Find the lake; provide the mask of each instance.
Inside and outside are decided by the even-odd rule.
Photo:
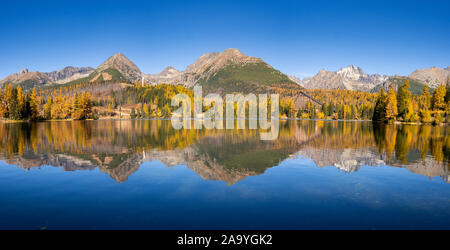
[[[278,140],[262,141],[257,130],[174,130],[168,120],[100,120],[27,123],[0,123],[0,229],[283,229],[450,229],[450,126],[378,125],[367,122],[314,121],[281,121]]]

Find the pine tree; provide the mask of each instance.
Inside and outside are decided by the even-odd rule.
[[[447,79],[446,90],[446,94],[444,100],[446,105],[445,112],[444,117],[445,115],[445,121],[448,122],[450,118],[450,82],[449,84],[450,76],[448,80]]]
[[[163,107],[161,112],[162,116],[162,117],[166,118],[170,116],[170,108],[168,104],[165,104]]]
[[[288,117],[289,117],[293,118],[295,113],[295,107],[294,103],[292,99],[288,99],[287,103],[288,107],[287,105],[288,111]],[[170,108],[168,105],[167,110],[168,108],[167,114],[168,112],[167,116],[169,116],[170,112]]]
[[[131,109],[130,117],[131,119],[135,119],[137,115],[136,116],[136,112],[134,108]]]
[[[338,119],[342,120],[345,119],[345,115],[344,106],[342,105],[338,105],[337,108],[337,113]]]
[[[408,112],[408,109],[412,100],[412,95],[409,89],[410,87],[409,80],[406,80],[403,85],[399,88],[397,95],[397,102],[398,114],[404,121],[406,117],[406,116]]]
[[[19,84],[17,87],[17,98],[18,102],[19,110],[20,113],[22,118],[25,118],[27,115],[25,95],[24,95],[22,87]]]
[[[332,116],[334,111],[333,112],[334,108],[332,103],[329,103],[327,107],[327,111],[326,115],[328,116]]]
[[[432,99],[432,109],[437,111],[438,110],[445,110],[446,106],[445,99],[446,93],[446,89],[442,83],[435,91],[433,94]]]
[[[58,94],[53,98],[52,102],[53,100],[51,107],[51,115],[52,119],[63,119],[67,118],[67,114],[65,98],[60,94]]]
[[[83,116],[83,110],[81,106],[81,102],[82,102],[81,98],[81,94],[76,94],[74,98],[73,107],[73,109],[72,118],[76,120],[80,120],[84,119]]]
[[[30,117],[33,121],[34,120],[38,119],[39,115],[39,110],[38,103],[37,99],[36,88],[34,87],[30,95],[29,101],[30,109]]]
[[[391,83],[389,87],[388,93],[387,93],[385,110],[386,114],[386,120],[396,120],[397,114],[398,116],[397,101],[396,95],[393,84]]]
[[[424,106],[424,108],[419,111],[420,113],[420,117],[422,122],[427,123],[431,122],[431,115],[429,109]]]
[[[13,89],[11,84],[6,84],[3,91],[4,110],[4,117],[6,118],[10,118],[10,114],[12,101],[13,95]]]
[[[423,92],[419,99],[419,112],[420,120],[425,123],[427,123],[431,122],[431,115],[429,110],[431,102],[431,98],[429,93],[427,85],[425,85]]]
[[[83,119],[88,119],[92,117],[93,113],[92,106],[93,108],[92,98],[91,94],[87,92],[83,92],[81,95],[81,101],[80,105],[82,110],[83,110]]]
[[[18,89],[14,88],[12,90],[12,95],[10,101],[11,101],[9,111],[9,118],[15,120],[17,120],[21,119],[21,116],[19,104],[17,96],[17,90]]]
[[[110,101],[108,104],[108,115],[111,116],[112,114],[112,104]]]
[[[384,88],[382,87],[379,92],[379,93],[374,110],[372,118],[373,121],[384,121],[386,116],[385,110],[386,102],[386,95],[384,91]]]
[[[450,83],[448,78],[446,85],[446,90],[445,101],[446,103],[450,102]]]
[[[430,109],[431,107],[431,95],[429,91],[429,89],[427,85],[425,85],[421,95],[421,108],[424,108],[425,105],[427,109]]]
[[[6,118],[6,105],[4,97],[3,91],[0,85],[0,118]]]
[[[356,119],[357,118],[357,114],[355,106],[352,104],[351,107],[351,119]]]
[[[145,102],[143,106],[143,111],[146,118],[150,118],[150,110],[147,104]]]
[[[51,113],[52,103],[52,99],[49,97],[46,102],[44,106],[44,118],[50,120],[48,119],[52,119]]]
[[[92,98],[90,94],[91,93],[83,92],[75,97],[75,108],[74,112],[72,116],[74,119],[81,120],[92,118],[93,114],[92,107]]]
[[[409,101],[408,106],[406,113],[404,117],[404,121],[411,122],[415,122],[417,121],[417,117],[416,119],[415,115],[412,101]]]

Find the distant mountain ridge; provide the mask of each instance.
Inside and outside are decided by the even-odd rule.
[[[264,92],[268,89],[280,87],[299,88],[299,85],[294,82],[287,76],[266,63],[262,59],[245,55],[237,49],[227,49],[220,53],[219,52],[207,53],[201,56],[193,63],[187,67],[184,71],[180,71],[170,66],[166,68],[158,74],[144,74],[134,63],[121,53],[116,53],[95,69],[88,67],[79,68],[67,67],[61,70],[48,73],[32,72],[26,69],[18,73],[8,76],[0,81],[0,83],[9,83],[25,85],[29,88],[47,84],[58,84],[65,83],[70,84],[96,82],[110,81],[123,82],[138,82],[143,81],[154,85],[162,83],[183,85],[187,87],[192,87],[196,85],[202,85],[205,92]]]
[[[302,80],[297,79],[297,83],[308,89],[334,89],[353,90],[369,92],[376,92],[382,87],[387,89],[390,83],[392,83],[397,87],[402,84],[404,80],[408,79],[413,86],[413,93],[420,93],[425,84],[434,89],[441,84],[446,84],[447,80],[450,76],[450,66],[444,69],[437,67],[433,67],[426,69],[422,69],[416,70],[408,76],[391,76],[375,74],[366,74],[361,68],[351,65],[336,71],[327,71],[323,69],[314,76],[305,78]]]
[[[0,84],[11,83],[15,85],[19,84],[27,90],[35,86],[42,86],[48,84],[82,83],[111,81],[116,82],[139,82],[144,80],[146,84],[159,84],[163,83],[191,87],[198,85],[202,85],[205,91],[222,93],[227,92],[263,92],[272,91],[278,88],[337,89],[371,92],[378,91],[381,87],[386,88],[392,81],[396,87],[409,78],[415,93],[420,92],[426,83],[432,90],[442,83],[446,83],[450,77],[450,66],[445,68],[433,67],[425,69],[417,69],[408,76],[391,76],[376,74],[367,74],[359,67],[352,65],[342,68],[337,71],[327,71],[323,69],[314,76],[300,79],[292,75],[288,76],[275,69],[260,58],[248,56],[237,49],[230,48],[220,52],[205,53],[183,71],[169,66],[159,73],[155,74],[144,74],[138,66],[121,53],[116,53],[95,69],[90,67],[75,67],[69,66],[57,71],[47,72],[31,71],[26,68],[17,73],[12,74],[0,80]]]
[[[86,76],[91,73],[94,69],[90,67],[76,67],[68,66],[57,71],[47,72],[49,73],[35,71],[37,72],[30,71],[26,68],[17,73],[12,74],[0,80],[0,84],[8,83],[24,85],[25,88],[48,83],[65,83],[70,81],[76,79]]]
[[[176,69],[171,66],[169,66],[157,74],[149,74],[145,75],[145,78],[151,82],[158,84],[160,83],[181,84],[182,80],[182,74],[183,72]]]
[[[409,75],[410,78],[420,81],[426,84],[430,87],[433,88],[437,88],[441,83],[445,83],[449,80],[450,76],[450,66],[444,69],[437,67],[433,67],[425,69],[420,69],[416,70]]]
[[[305,88],[310,89],[342,89],[364,91],[368,92],[376,86],[381,84],[387,80],[389,76],[382,76],[378,74],[374,74],[370,75],[366,74],[361,68],[352,65],[342,68],[335,72],[331,71],[327,71],[323,69],[317,74],[315,76],[303,79],[301,83]]]
[[[60,83],[64,83],[69,81],[73,78],[81,77],[85,75],[87,75],[93,71],[94,69],[90,67],[76,67],[69,66],[57,71],[53,71],[48,73],[44,73],[49,77],[50,82]]]

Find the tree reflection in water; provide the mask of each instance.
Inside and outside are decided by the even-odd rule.
[[[103,120],[99,121],[71,121],[28,123],[0,123],[0,146],[1,160],[25,169],[47,165],[57,166],[69,171],[98,168],[120,182],[126,181],[129,175],[138,170],[143,161],[157,160],[168,166],[186,165],[204,179],[219,180],[232,184],[248,176],[264,173],[266,169],[276,166],[281,162],[292,157],[304,157],[312,159],[318,167],[327,166],[334,166],[347,172],[356,171],[363,165],[373,166],[386,165],[404,167],[416,173],[431,177],[440,176],[449,183],[450,139],[450,130],[449,126],[413,125],[395,125],[373,124],[368,122],[308,121],[281,121],[279,139],[271,141],[261,141],[258,130],[173,130],[170,121],[156,120]]]

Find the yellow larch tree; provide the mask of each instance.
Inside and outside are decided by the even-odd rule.
[[[393,84],[391,83],[389,87],[389,89],[387,93],[386,104],[385,108],[386,114],[386,120],[396,120],[396,118],[398,114],[397,103],[397,99]]]

